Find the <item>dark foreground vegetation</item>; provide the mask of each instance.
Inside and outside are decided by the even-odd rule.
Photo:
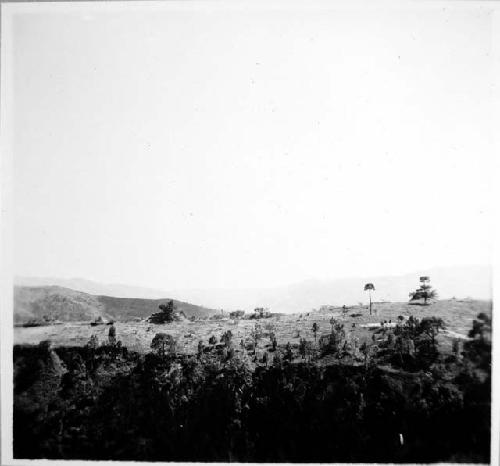
[[[347,344],[342,342],[342,325],[332,320],[332,333],[318,345],[318,351],[306,351],[310,342],[303,342],[298,349],[272,341],[268,349],[276,357],[260,359],[250,351],[233,347],[229,333],[224,335],[223,342],[205,347],[201,341],[197,355],[176,354],[173,338],[159,333],[153,342],[153,352],[145,355],[130,352],[113,336],[104,346],[91,339],[86,347],[52,347],[48,341],[36,346],[15,346],[14,351],[15,386],[14,401],[14,458],[25,458],[176,461],[301,462],[489,462],[490,439],[491,359],[491,319],[483,313],[475,322],[468,342],[461,348],[455,343],[451,354],[442,354],[435,338],[442,323],[437,319],[421,322],[412,320],[374,338],[377,344],[361,346],[358,357],[356,347],[346,359]]]

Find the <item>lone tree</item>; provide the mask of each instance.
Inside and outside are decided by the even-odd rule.
[[[149,319],[149,322],[157,324],[169,323],[174,320],[174,314],[176,310],[176,307],[173,300],[170,300],[165,304],[158,305],[161,312],[152,314]]]
[[[312,328],[312,330],[314,335],[315,343],[317,339],[317,334],[319,327],[317,323],[315,322],[314,321]]]
[[[433,289],[429,283],[431,279],[427,276],[421,276],[420,279],[421,286],[417,290],[409,294],[410,298],[410,302],[419,300],[424,299],[424,305],[427,305],[429,299],[437,299],[438,295],[437,291]]]
[[[492,334],[492,321],[491,316],[481,312],[473,322],[473,326],[468,335],[471,340],[464,342],[464,355],[468,359],[476,364],[480,368],[488,372],[491,372],[491,356]]]
[[[210,337],[208,341],[209,345],[213,345],[212,346],[216,344],[217,342],[217,340],[215,336],[214,335],[210,336]]]
[[[114,346],[116,343],[116,329],[113,323],[111,325],[108,332],[108,341],[111,346]]]
[[[277,349],[277,339],[274,333],[272,333],[271,340],[272,347],[273,351],[276,351]]]
[[[254,356],[256,353],[256,351],[259,340],[262,338],[262,330],[260,325],[256,324],[255,324],[254,328],[251,330],[250,335],[253,341],[254,347]]]
[[[308,343],[305,338],[301,338],[299,344],[299,353],[302,357],[302,359],[305,359],[307,354],[308,354]]]
[[[367,283],[364,287],[364,291],[368,291],[369,293],[369,297],[370,301],[369,308],[370,316],[372,313],[372,303],[371,294],[375,289],[374,285],[371,283]]]
[[[329,322],[331,326],[331,333],[335,332],[334,331],[334,326],[336,325],[337,321],[337,320],[332,317]]]
[[[233,336],[231,330],[228,330],[222,334],[220,341],[227,347],[231,347],[232,345],[232,338]]]
[[[440,318],[434,317],[426,317],[420,321],[419,330],[422,334],[426,335],[429,339],[430,347],[433,352],[437,352],[437,343],[436,338],[441,330],[445,329],[444,321]]]
[[[99,345],[99,341],[97,335],[93,334],[90,338],[88,342],[87,341],[87,346],[91,351],[95,351],[98,347]]]
[[[159,356],[165,356],[166,353],[175,353],[176,345],[176,341],[171,335],[163,333],[157,333],[153,339],[151,345],[152,350],[156,350]]]

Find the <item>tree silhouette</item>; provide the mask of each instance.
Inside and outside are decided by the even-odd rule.
[[[108,334],[108,341],[111,346],[114,346],[116,343],[116,329],[114,325],[115,324],[112,324],[109,329]]]
[[[335,332],[334,331],[334,327],[337,322],[336,319],[335,319],[332,317],[329,322],[331,326],[331,333]]]
[[[302,357],[302,359],[304,359],[306,358],[307,350],[307,342],[305,338],[301,338],[299,344],[299,353]]]
[[[87,347],[94,351],[98,348],[99,344],[99,341],[97,335],[93,334],[87,343]]]
[[[171,335],[163,333],[159,333],[155,335],[152,341],[151,346],[152,349],[157,351],[158,355],[163,356],[168,352],[171,353],[175,353],[176,341]]]
[[[419,288],[415,291],[410,293],[410,301],[414,301],[422,299],[424,300],[424,305],[427,305],[429,299],[437,299],[438,295],[437,291],[433,289],[429,283],[431,279],[427,276],[421,276],[420,279],[421,284]]]
[[[254,356],[256,353],[256,351],[258,343],[262,336],[261,326],[257,324],[256,323],[250,334],[252,339],[254,343]]]
[[[369,296],[370,302],[369,308],[370,316],[372,313],[372,305],[371,292],[375,290],[375,288],[373,284],[371,283],[366,283],[364,287],[364,291],[368,291],[369,292]]]
[[[232,345],[232,338],[233,336],[231,330],[226,330],[221,337],[221,343],[222,343],[227,347],[233,346]]]
[[[176,307],[173,300],[169,300],[166,304],[159,304],[159,308],[161,312],[152,314],[149,319],[150,323],[160,324],[173,322],[174,318],[174,314],[176,309]]]
[[[468,359],[476,364],[485,371],[491,371],[491,351],[492,329],[492,322],[491,317],[481,312],[473,322],[473,326],[468,335],[472,339],[464,343],[464,354]]]
[[[426,335],[430,338],[431,348],[436,352],[436,338],[438,334],[441,330],[445,328],[444,322],[441,318],[433,317],[428,317],[423,319],[420,323],[420,332]]]
[[[217,340],[215,336],[213,335],[209,338],[208,343],[211,345],[215,345],[217,342]]]
[[[317,334],[319,327],[317,323],[315,322],[314,321],[312,328],[312,330],[314,335],[315,343],[317,339]]]

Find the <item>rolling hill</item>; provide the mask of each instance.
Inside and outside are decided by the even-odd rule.
[[[34,287],[14,286],[14,322],[18,324],[27,322],[32,319],[40,320],[45,316],[62,321],[90,321],[100,317],[121,321],[133,320],[135,318],[145,318],[157,311],[160,304],[166,302],[169,298],[161,299],[121,298],[99,295],[94,295],[58,286],[46,286]],[[198,317],[209,316],[217,311],[185,302],[174,300],[178,310],[183,312],[189,317],[194,315]]]

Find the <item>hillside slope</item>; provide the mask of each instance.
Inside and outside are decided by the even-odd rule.
[[[32,319],[41,320],[46,316],[51,319],[63,321],[90,321],[100,317],[121,321],[149,317],[152,313],[157,311],[160,304],[165,302],[169,299],[154,299],[117,298],[109,296],[97,296],[66,288],[55,286],[30,287],[16,286],[14,290],[14,323],[23,323]],[[214,314],[213,310],[184,302],[173,300],[178,310],[184,312],[188,317],[193,315],[199,317]]]

